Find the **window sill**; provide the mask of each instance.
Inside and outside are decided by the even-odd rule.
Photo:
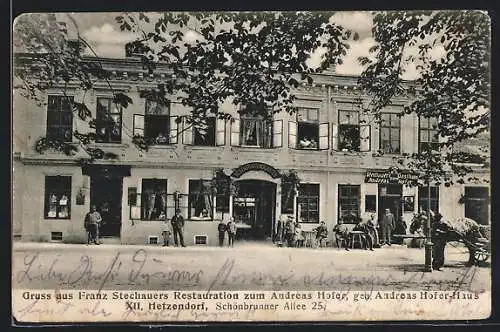
[[[188,219],[185,221],[192,222],[212,222],[215,220],[213,219]]]
[[[123,148],[127,147],[127,145],[121,142],[119,143],[96,142],[96,143],[89,144],[90,147],[95,148]]]
[[[164,144],[160,145],[151,145],[150,144],[149,149],[156,149],[160,150],[165,149],[174,149],[176,148],[176,144]]]
[[[71,217],[65,218],[50,218],[44,217],[44,221],[66,221],[71,220]]]
[[[219,146],[213,145],[184,145],[185,149],[194,150],[216,150],[217,148],[224,147],[224,145]]]
[[[232,148],[236,148],[248,151],[260,151],[267,152],[271,153],[278,149],[281,149],[281,147],[275,147],[267,148],[255,146],[241,145],[239,146],[232,146]]]

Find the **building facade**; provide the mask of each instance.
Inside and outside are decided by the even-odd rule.
[[[13,135],[14,168],[13,173],[13,236],[23,241],[55,241],[74,243],[87,242],[83,219],[93,204],[100,210],[104,221],[101,232],[104,241],[128,244],[152,244],[160,241],[162,230],[178,207],[186,220],[184,233],[187,245],[216,245],[218,222],[232,215],[237,222],[239,238],[268,242],[276,231],[277,219],[293,214],[301,223],[303,230],[310,231],[325,220],[331,239],[333,226],[341,219],[346,222],[380,213],[389,208],[408,223],[414,212],[429,205],[426,188],[406,186],[405,174],[397,174],[388,170],[396,164],[392,157],[434,144],[434,119],[419,119],[415,114],[396,117],[411,100],[412,94],[401,96],[384,110],[381,124],[375,123],[360,111],[359,103],[369,100],[356,89],[357,78],[329,73],[314,76],[314,84],[299,87],[295,90],[297,114],[278,112],[271,120],[254,115],[251,109],[244,113],[228,99],[219,109],[233,115],[231,120],[208,118],[203,129],[192,128],[183,118],[190,111],[173,98],[169,105],[154,104],[139,96],[143,87],[157,87],[170,74],[160,66],[153,76],[146,74],[137,58],[98,60],[111,72],[110,83],[115,91],[124,92],[134,100],[125,110],[112,103],[112,92],[105,82],[95,84],[94,89],[86,94],[76,84],[67,88],[67,99],[60,88],[47,91],[44,106],[23,98],[14,90]],[[430,204],[447,218],[470,217],[483,224],[490,223],[489,185],[466,183],[460,186],[432,186]],[[75,130],[81,132],[96,131],[98,139],[91,146],[116,155],[114,159],[101,158],[91,163],[81,163],[89,157],[80,149],[73,157],[54,151],[36,152],[34,146],[40,137],[59,137],[77,143],[70,133]],[[72,114],[70,102],[85,100],[98,122],[91,128]],[[136,148],[131,139],[136,135],[147,137],[155,143],[146,151]],[[476,177],[489,179],[489,171],[477,171]],[[289,174],[297,175],[300,185],[295,189]],[[377,150],[385,151],[381,157]]]

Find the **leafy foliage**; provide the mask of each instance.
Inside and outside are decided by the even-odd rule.
[[[475,137],[489,130],[490,108],[489,98],[490,94],[490,20],[486,13],[475,11],[464,11],[410,12],[397,11],[375,13],[374,18],[373,35],[377,44],[370,50],[375,57],[375,61],[365,57],[360,59],[361,64],[368,66],[359,78],[359,84],[373,96],[368,108],[380,121],[380,111],[386,106],[391,104],[394,97],[404,93],[405,85],[415,85],[416,97],[404,110],[405,114],[416,114],[420,117],[439,119],[437,128],[439,139],[439,153],[424,151],[399,158],[398,162],[402,166],[417,170],[422,174],[422,181],[444,182],[450,186],[454,175],[461,179],[473,169],[463,164],[472,162],[487,165],[488,154],[476,155],[459,151],[456,147],[458,143]],[[420,76],[413,82],[404,82],[403,78],[408,65],[413,65],[420,71]]]

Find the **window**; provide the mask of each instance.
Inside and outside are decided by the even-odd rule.
[[[319,223],[319,184],[300,184],[299,188],[299,192],[297,200],[298,206],[298,213],[300,222],[311,223]]]
[[[423,212],[427,211],[429,205],[428,204],[428,187],[419,187],[418,192],[419,197],[418,198],[419,211],[423,211]],[[433,212],[438,212],[439,210],[439,188],[435,186],[431,186],[430,189],[430,207]]]
[[[319,111],[316,109],[299,109],[297,112],[297,149],[319,149],[319,128],[318,115]]]
[[[465,187],[465,216],[472,219],[476,221],[480,224],[487,225],[489,224],[489,191],[487,187]]]
[[[167,188],[167,179],[142,179],[141,206],[141,220],[166,220],[166,210]]]
[[[71,176],[45,176],[45,219],[70,219],[71,207]]]
[[[359,219],[360,213],[360,185],[339,185],[339,212],[338,214],[340,219],[345,223],[357,223]]]
[[[165,105],[154,101],[146,100],[146,107],[144,121],[144,137],[148,139],[153,145],[165,145],[170,143],[170,105]]]
[[[96,141],[106,143],[121,143],[122,119],[122,112],[120,107],[114,103],[113,104],[112,98],[97,98],[96,130],[97,137]]]
[[[194,135],[193,140],[194,145],[201,146],[215,146],[215,135],[216,117],[209,117],[204,120],[203,125],[198,127],[194,127],[193,134]]]
[[[359,111],[339,111],[339,124],[337,129],[335,124],[333,125],[334,149],[336,144],[339,151],[351,151],[366,152],[371,150],[371,125],[360,125],[359,115]],[[337,132],[338,130],[338,139],[336,139]]]
[[[380,148],[384,153],[391,154],[400,154],[400,118],[397,114],[391,113],[381,113],[380,136]]]
[[[272,121],[266,120],[261,116],[248,116],[248,115],[241,118],[241,124],[240,139],[241,145],[246,146],[252,146],[264,148],[272,148]]]
[[[46,134],[47,138],[60,140],[66,142],[72,142],[72,105],[74,98],[65,96],[48,96],[47,117],[47,121]]]
[[[419,151],[422,152],[430,150],[438,150],[439,148],[438,140],[437,119],[435,118],[431,118],[419,117]]]
[[[212,216],[213,208],[213,199],[210,180],[203,180],[189,180],[189,187],[188,210],[188,219],[195,220],[210,220],[214,217]]]
[[[376,212],[376,195],[365,195],[365,211],[368,212]]]

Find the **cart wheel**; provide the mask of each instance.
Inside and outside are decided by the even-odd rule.
[[[482,263],[486,262],[489,258],[490,256],[488,252],[481,250],[479,250],[474,253],[474,259],[476,263]]]

